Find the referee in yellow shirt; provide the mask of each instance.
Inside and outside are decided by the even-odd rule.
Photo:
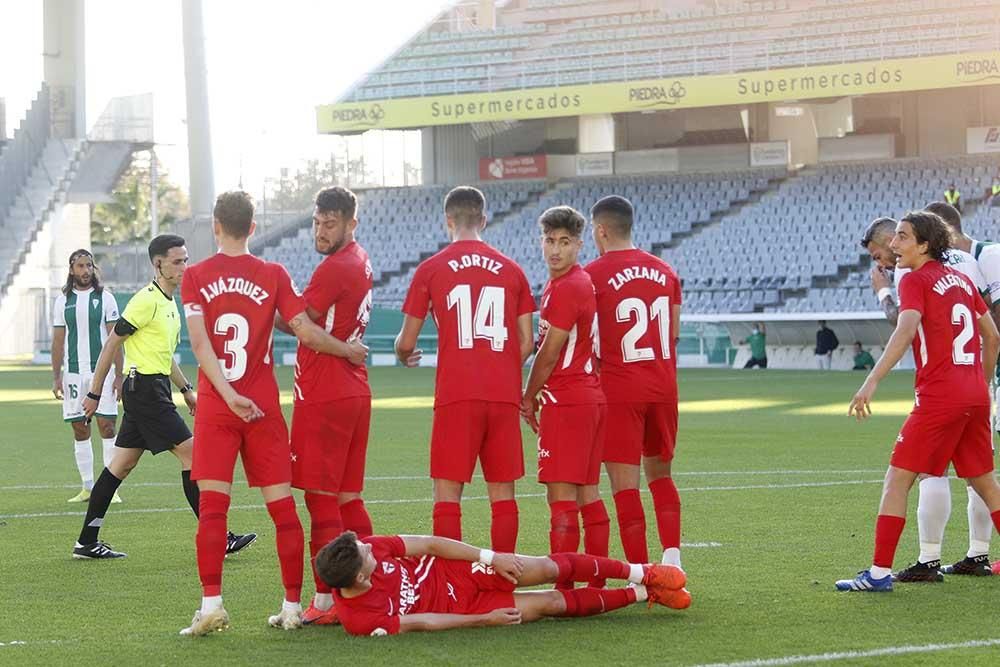
[[[196,395],[173,356],[180,339],[181,317],[172,295],[180,286],[188,260],[184,238],[174,235],[159,235],[149,243],[148,253],[155,272],[155,279],[131,298],[103,347],[94,372],[91,387],[83,403],[84,414],[89,419],[97,409],[106,376],[117,351],[124,344],[127,369],[122,394],[124,416],[115,444],[115,454],[93,487],[83,527],[72,555],[78,559],[104,559],[125,557],[125,553],[115,551],[97,538],[114,494],[146,450],[154,455],[167,451],[175,455],[181,464],[184,493],[194,513],[198,516],[199,494],[197,486],[190,478],[193,443],[192,433],[174,406],[170,384],[171,380],[179,388],[191,413],[196,411]],[[237,535],[230,533],[227,553],[235,553],[257,539],[255,534]]]

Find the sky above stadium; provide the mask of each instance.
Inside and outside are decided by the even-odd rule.
[[[209,0],[203,4],[216,190],[235,188],[241,175],[248,190],[258,194],[264,178],[277,176],[282,167],[296,168],[304,157],[329,158],[336,139],[316,135],[314,106],[334,101],[350,85],[386,58],[449,3],[439,0]],[[90,0],[86,4],[87,124],[92,125],[112,97],[153,92],[155,101],[155,132],[159,153],[174,181],[187,188],[187,169],[181,11],[178,1]],[[4,2],[4,23],[12,27],[0,42],[0,96],[7,100],[7,135],[11,136],[42,79],[42,2]]]

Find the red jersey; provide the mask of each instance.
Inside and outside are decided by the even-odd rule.
[[[456,611],[449,602],[449,585],[446,566],[450,561],[429,556],[407,557],[403,540],[398,536],[371,536],[361,541],[372,546],[372,554],[377,562],[371,577],[372,588],[360,596],[347,598],[341,596],[338,589],[334,589],[338,619],[348,633],[353,635],[398,634],[400,625],[399,617],[407,614]]]
[[[596,367],[595,349],[599,343],[595,292],[590,276],[577,263],[565,274],[547,283],[542,296],[539,326],[539,347],[542,343],[551,325],[569,332],[569,337],[560,353],[556,366],[544,386],[541,394],[543,403],[556,405],[595,404],[606,403]]]
[[[275,311],[279,312],[286,321],[300,315],[306,307],[283,266],[265,261],[251,255],[229,256],[219,253],[188,268],[182,282],[181,294],[186,316],[201,315],[213,349],[226,378],[237,392],[253,400],[266,414],[281,415],[278,387],[274,376],[272,342]],[[197,420],[207,423],[224,423],[240,419],[231,412],[208,379],[199,371]]]
[[[517,318],[535,311],[535,302],[523,270],[512,260],[482,241],[457,241],[420,264],[415,274],[402,309],[405,314],[423,320],[431,310],[438,330],[438,344],[435,392],[435,406],[461,401],[474,400],[520,404],[522,373]]]
[[[319,264],[303,294],[306,304],[320,314],[316,323],[334,337],[347,342],[362,338],[369,322],[372,306],[373,271],[367,253],[357,242],[352,242],[328,256]],[[347,359],[317,352],[301,344],[297,351],[294,392],[296,402],[319,403],[360,396],[371,396],[366,365],[352,365]]]
[[[671,331],[671,307],[682,304],[680,282],[674,270],[660,258],[639,249],[609,251],[585,268],[593,280],[596,297],[600,337],[600,377],[607,400],[612,403],[639,402],[669,402],[677,400],[676,332]]]
[[[978,331],[978,318],[987,313],[987,306],[968,278],[936,261],[929,261],[919,269],[906,274],[899,283],[900,311],[915,310],[922,315],[912,346],[917,369],[915,380],[916,402],[918,406],[960,407],[989,405],[988,391],[982,366],[981,347]]]

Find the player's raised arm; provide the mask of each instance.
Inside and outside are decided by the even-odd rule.
[[[394,350],[399,361],[409,368],[418,366],[422,355],[422,350],[416,348],[419,335],[425,320],[409,315],[404,315],[403,325],[394,342]],[[530,316],[529,318],[529,329],[530,327]]]
[[[320,353],[346,358],[354,365],[364,364],[369,348],[359,340],[344,342],[332,336],[313,322],[305,311],[288,321],[290,328],[300,343]]]
[[[436,631],[460,628],[511,625],[521,624],[522,618],[521,613],[517,608],[507,608],[497,609],[485,614],[470,615],[437,613],[430,613],[408,614],[400,617],[399,633],[422,631]]]

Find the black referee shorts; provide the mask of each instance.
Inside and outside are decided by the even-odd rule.
[[[162,452],[172,450],[178,445],[192,437],[191,431],[178,412],[172,398],[169,377],[164,375],[136,375],[133,388],[130,378],[126,377],[123,388],[122,397],[124,415],[115,445],[122,448],[146,449],[155,455]]]

